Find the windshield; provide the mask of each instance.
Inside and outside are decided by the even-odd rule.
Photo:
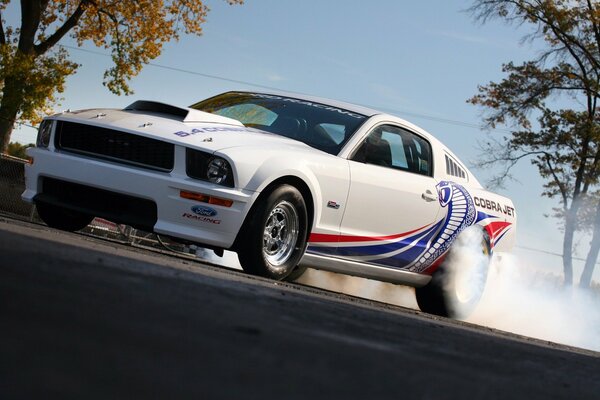
[[[337,155],[345,144],[364,121],[366,116],[332,106],[299,99],[265,94],[228,92],[192,105],[191,108],[220,115],[238,120],[246,126],[256,128],[300,141],[310,146],[331,154]]]

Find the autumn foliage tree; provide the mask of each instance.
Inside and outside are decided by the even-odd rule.
[[[95,46],[111,50],[113,65],[104,73],[104,85],[114,94],[127,94],[132,92],[127,82],[141,71],[143,66],[160,55],[164,44],[172,40],[177,40],[182,33],[200,35],[209,9],[202,0],[137,0],[133,1],[105,0],[20,0],[21,26],[7,26],[3,17],[10,0],[0,0],[0,152],[6,148],[16,121],[36,123],[57,101],[56,95],[64,91],[66,78],[77,71],[78,65],[69,60],[67,50],[58,44],[67,36],[74,38],[79,46],[91,41]],[[225,0],[231,4],[241,4],[244,0]]]
[[[479,92],[468,101],[485,108],[485,122],[492,127],[502,123],[513,127],[511,135],[503,139],[490,141],[483,147],[488,156],[481,164],[503,163],[507,166],[500,179],[506,178],[511,167],[524,158],[529,158],[545,180],[544,196],[560,198],[561,207],[557,210],[564,223],[563,260],[565,283],[571,285],[573,280],[573,246],[575,233],[583,221],[598,221],[593,227],[593,237],[584,272],[580,281],[581,286],[589,286],[593,269],[600,249],[600,204],[592,195],[599,182],[600,166],[600,117],[598,107],[600,92],[600,3],[590,0],[477,0],[470,10],[477,19],[484,22],[492,18],[497,18],[522,26],[532,26],[532,31],[525,40],[542,40],[545,48],[535,59],[520,64],[508,63],[503,65],[505,79],[479,87]],[[596,206],[590,208],[590,201]]]

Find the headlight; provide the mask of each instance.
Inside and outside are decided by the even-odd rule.
[[[52,120],[43,120],[40,125],[38,129],[38,133],[36,143],[37,147],[47,148],[50,142],[50,138],[52,130],[53,122]]]
[[[215,157],[209,161],[207,168],[207,176],[208,180],[214,183],[221,184],[226,181],[230,174],[230,170],[229,163],[225,160],[221,158]]]
[[[211,182],[217,184],[230,187],[234,187],[233,173],[229,162],[223,158],[199,151],[187,148],[186,151],[186,171],[187,175],[193,178]]]

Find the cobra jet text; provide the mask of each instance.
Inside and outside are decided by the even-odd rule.
[[[514,208],[506,205],[502,206],[500,203],[486,199],[474,197],[474,202],[476,206],[493,211],[500,212],[506,215],[510,216],[514,216]]]

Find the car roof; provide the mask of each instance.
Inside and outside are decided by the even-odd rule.
[[[441,141],[424,129],[404,119],[389,113],[380,111],[367,107],[345,102],[320,97],[297,93],[271,90],[269,91],[255,91],[233,90],[221,94],[231,93],[234,94],[260,94],[278,96],[318,103],[346,110],[355,113],[363,115],[368,118],[378,115],[378,119],[388,119],[400,124],[417,132],[426,138],[434,146],[451,156],[460,163],[461,167],[465,169],[468,173],[471,185],[481,187],[481,185],[466,165],[445,145]]]
[[[290,98],[318,103],[339,108],[369,117],[381,114],[388,114],[381,111],[375,110],[367,107],[354,104],[331,99],[303,94],[281,91],[236,91],[225,92],[228,93],[253,94],[261,94],[279,96]]]

